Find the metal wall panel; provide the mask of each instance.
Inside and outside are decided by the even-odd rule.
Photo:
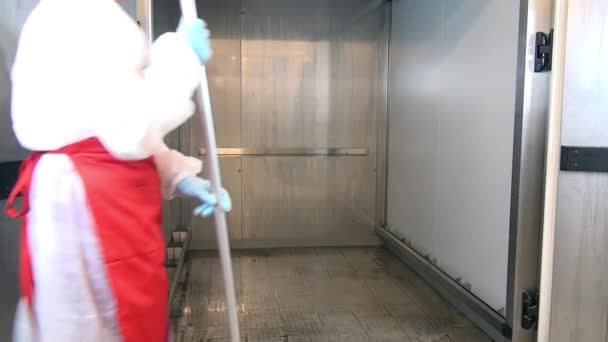
[[[439,267],[452,276],[471,284],[473,292],[497,310],[506,308],[506,296],[513,141],[514,132],[519,21],[519,3],[511,1],[393,0],[392,18],[389,95],[389,143],[388,224],[397,234],[411,241],[418,251],[437,261]]]
[[[387,176],[388,154],[388,129],[389,125],[388,114],[388,89],[389,73],[390,29],[391,7],[389,3],[383,3],[382,8],[384,15],[382,19],[382,29],[379,33],[379,42],[378,75],[379,79],[378,86],[378,95],[377,102],[378,106],[377,113],[377,133],[376,178],[376,225],[383,227],[387,226],[387,217],[386,213],[387,205]]]
[[[373,240],[375,185],[375,164],[377,129],[379,38],[384,18],[382,8],[376,7],[365,13],[358,12],[368,1],[350,2],[350,7],[341,2],[317,0],[310,2],[256,0],[247,2],[243,22],[243,145],[249,147],[314,148],[367,148],[372,152],[368,158],[338,158],[328,157],[306,158],[245,158],[243,166],[243,239],[255,240],[310,241],[332,241],[341,244]]]
[[[608,341],[608,248],[608,174],[559,172],[553,272],[553,286],[551,306],[550,341]],[[565,72],[564,77],[562,123],[562,146],[595,146],[608,147],[608,135],[605,130],[608,125],[608,48],[608,2],[601,0],[569,1],[568,10]]]
[[[10,118],[10,74],[15,56],[20,32],[22,26],[30,12],[38,2],[38,0],[4,0],[0,2],[0,161],[10,161],[21,160],[26,156],[27,152],[20,147],[14,135]]]
[[[233,238],[256,242],[262,246],[281,241],[290,245],[332,241],[344,244],[377,241],[373,234],[377,125],[380,33],[384,30],[384,11],[379,1],[361,0],[321,0],[307,1],[249,0],[199,1],[200,14],[207,19],[212,33],[215,55],[208,68],[219,146],[250,149],[321,148],[366,149],[367,157],[253,156],[243,158],[243,192],[232,192],[233,201],[240,194],[243,212],[237,207],[230,216],[242,216],[243,237],[233,232]],[[200,129],[191,122],[190,148],[200,147]],[[324,204],[324,213],[307,217],[308,207],[317,201]],[[331,192],[349,186],[348,195],[324,203],[322,199],[333,198]],[[210,236],[202,236],[193,240],[193,248],[207,248]],[[312,182],[326,193],[309,192],[304,185]],[[231,229],[240,230],[241,221],[231,221]],[[353,212],[357,217],[353,226],[348,215]],[[195,223],[196,229],[207,229],[205,224]],[[227,186],[234,188],[237,182],[235,177]],[[261,184],[274,186],[262,191]],[[287,199],[288,211],[274,209],[285,207]],[[226,168],[234,171],[237,165],[231,165]],[[349,180],[336,175],[353,176]],[[365,221],[365,232],[360,231],[363,225]],[[330,181],[339,183],[332,187]]]
[[[364,35],[379,31],[379,15],[366,16],[352,26],[341,30],[331,27],[335,24],[332,15],[345,12],[355,14],[356,3],[344,8],[343,3],[324,0],[306,1],[285,1],[254,0],[246,2],[243,26],[243,147],[375,147],[376,107],[376,84],[378,77],[378,47],[376,38],[366,40]]]
[[[241,0],[205,1],[198,0],[197,3],[199,14],[207,23],[212,35],[213,57],[207,66],[207,71],[215,123],[217,142],[219,147],[241,147],[241,4]],[[196,147],[200,147],[201,138],[200,133],[200,119],[197,117],[192,120],[191,127],[192,155],[199,155]]]
[[[279,241],[331,241],[337,244],[347,244],[352,241],[374,241],[373,225],[374,219],[374,187],[370,157],[243,157],[243,239]]]
[[[0,162],[23,160],[27,152],[20,147],[13,133],[10,115],[10,89],[11,85],[10,74],[15,56],[20,32],[22,26],[30,12],[38,2],[37,0],[2,0],[0,4]],[[4,212],[5,202],[0,200],[0,336],[2,340],[8,340],[12,333],[12,323],[18,297],[18,286],[17,282],[18,272],[19,221],[6,217]]]

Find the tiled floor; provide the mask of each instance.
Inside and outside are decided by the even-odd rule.
[[[307,249],[287,249],[240,251],[233,253],[242,341],[253,342],[322,342],[394,341],[417,342],[429,341],[446,342],[466,342],[491,341],[481,331],[443,300],[416,275],[387,251],[381,248],[311,248]],[[209,342],[229,341],[221,276],[219,272],[219,260],[214,253],[191,253],[189,263],[189,271],[184,287],[176,300],[172,311],[176,342],[186,341]]]

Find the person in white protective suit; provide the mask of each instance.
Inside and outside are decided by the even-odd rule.
[[[23,218],[21,246],[20,283],[22,294],[16,318],[14,341],[128,341],[165,341],[169,338],[168,315],[168,283],[164,268],[165,249],[161,228],[161,193],[166,199],[178,194],[193,197],[199,201],[194,213],[203,216],[210,215],[218,202],[226,212],[230,210],[230,200],[225,190],[218,201],[211,190],[208,182],[196,176],[201,170],[201,161],[168,149],[163,142],[163,137],[191,116],[195,107],[191,99],[199,80],[200,68],[211,56],[209,34],[202,20],[180,27],[177,32],[163,34],[150,48],[142,31],[114,0],[41,0],[23,27],[12,75],[12,111],[13,127],[20,144],[33,152],[22,165],[19,179],[8,201],[7,211],[11,216]],[[19,194],[24,197],[18,210],[14,203]]]

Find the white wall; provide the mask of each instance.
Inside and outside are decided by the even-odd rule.
[[[505,307],[506,299],[513,137],[519,15],[519,1],[487,0],[398,0],[393,2],[389,92],[389,134],[388,223],[394,233],[411,241],[419,252],[437,260],[441,268],[454,278],[461,278],[472,285],[472,292],[497,310]]]

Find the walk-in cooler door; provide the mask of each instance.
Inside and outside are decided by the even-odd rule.
[[[396,0],[392,2],[391,19],[388,96],[388,137],[387,225],[379,229],[380,235],[433,285],[471,317],[496,340],[533,341],[535,333],[521,326],[522,292],[538,290],[538,273],[549,78],[549,72],[535,72],[536,32],[550,33],[552,18],[552,0],[510,1],[430,1]]]

